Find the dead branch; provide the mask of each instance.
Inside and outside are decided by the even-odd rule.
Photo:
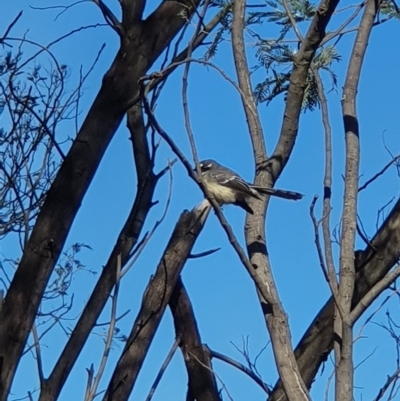
[[[319,196],[315,195],[312,202],[310,206],[310,215],[312,220],[314,231],[314,242],[316,246],[319,261],[321,269],[328,284],[333,297],[335,301],[335,306],[337,307],[340,314],[343,319],[344,315],[344,312],[341,307],[338,296],[336,277],[334,283],[331,283],[331,278],[330,276],[324,260],[321,244],[319,236],[319,224],[320,224],[317,220],[315,216],[314,210],[315,206],[318,197]]]
[[[89,391],[86,392],[84,401],[92,401],[96,396],[99,384],[104,372],[107,363],[113,340],[116,322],[117,310],[117,305],[118,299],[122,265],[121,254],[117,256],[117,264],[115,281],[114,292],[111,299],[111,317],[109,326],[107,331],[107,335],[106,339],[103,353],[98,371],[96,376],[94,376],[93,365],[89,371],[89,378],[92,377],[93,381],[92,385],[89,387]]]
[[[192,248],[203,227],[210,210],[208,202],[204,202],[190,212],[186,211],[182,213],[177,223],[155,273],[152,277],[144,293],[141,307],[133,325],[125,346],[114,371],[103,400],[108,401],[116,399],[123,401],[128,399],[148,350],[173,291]]]
[[[5,401],[11,385],[18,362],[30,331],[43,293],[52,271],[63,247],[74,219],[102,158],[124,115],[128,108],[129,102],[138,92],[138,81],[145,73],[185,23],[184,19],[178,15],[184,6],[190,16],[198,4],[198,0],[184,0],[179,2],[161,2],[157,9],[143,21],[129,26],[129,36],[125,35],[118,52],[126,57],[116,57],[109,70],[102,81],[102,85],[98,94],[46,197],[18,268],[6,296],[0,315],[0,357],[3,361],[0,379],[0,401]],[[44,386],[43,392],[58,392],[60,386],[50,387]],[[67,376],[59,375],[59,382],[63,383]],[[76,358],[66,364],[72,367]],[[79,339],[78,344],[84,342],[87,337]]]
[[[119,22],[117,18],[108,6],[101,0],[92,0],[99,8],[105,20],[110,27],[115,30],[120,37],[124,36],[125,30],[125,29],[123,25]]]
[[[208,256],[220,250],[222,248],[215,248],[207,251],[201,252],[196,254],[192,254],[188,257],[192,259],[198,258],[201,258],[207,256]]]
[[[400,155],[396,155],[398,156],[395,156],[379,171],[362,185],[358,190],[358,192],[360,192],[365,189],[373,182],[382,175],[383,175],[390,166],[394,164],[399,160],[400,160]]]
[[[152,398],[158,385],[162,378],[162,377],[174,355],[181,341],[179,338],[176,338],[166,358],[161,367],[153,384],[152,385],[148,395],[145,401],[151,401]]]
[[[79,319],[51,373],[46,381],[46,385],[41,390],[40,401],[53,400],[61,390],[90,333],[93,329],[100,314],[104,307],[115,284],[117,265],[117,256],[121,255],[123,267],[130,258],[132,250],[138,242],[142,229],[152,205],[152,200],[157,182],[153,169],[142,112],[140,104],[130,109],[128,116],[128,125],[131,135],[138,184],[138,189],[129,214],[106,264],[103,269],[94,289]]]
[[[389,288],[390,285],[395,282],[400,275],[400,264],[392,271],[374,285],[364,296],[357,304],[352,310],[349,318],[351,323],[354,324],[359,318],[367,309],[377,298],[384,291]]]
[[[325,159],[324,180],[323,184],[324,188],[322,219],[322,227],[324,246],[325,261],[330,284],[332,293],[337,292],[338,282],[337,284],[336,273],[333,257],[332,246],[330,223],[331,208],[332,182],[332,139],[331,128],[329,118],[328,106],[322,80],[318,70],[312,63],[311,67],[317,87],[317,92],[321,107],[321,112],[325,138]]]
[[[259,291],[266,300],[270,300],[269,294],[266,290],[262,279],[257,275],[256,270],[247,257],[243,249],[240,245],[231,227],[224,216],[218,203],[208,193],[206,189],[198,179],[193,171],[192,167],[184,155],[176,144],[172,139],[162,128],[155,117],[151,109],[146,96],[150,86],[144,87],[143,80],[147,77],[143,77],[141,80],[142,85],[141,92],[145,111],[149,118],[150,122],[158,133],[166,142],[185,167],[189,176],[199,185],[205,196],[214,208],[216,215],[227,235],[229,240],[242,263],[245,267],[254,281]]]
[[[190,299],[180,277],[175,287],[169,303],[170,308],[173,315],[176,334],[181,340],[180,346],[188,374],[188,396],[198,401],[221,401],[214,375],[211,362],[211,356],[207,347],[202,344],[193,309]]]
[[[374,399],[373,401],[377,401],[381,400],[386,392],[394,381],[399,378],[400,372],[400,366],[394,373],[387,378],[387,380],[383,386],[382,386],[377,395]]]
[[[354,253],[357,219],[357,203],[360,153],[358,120],[356,109],[357,92],[361,70],[369,39],[381,0],[368,0],[355,40],[346,76],[342,101],[342,111],[344,123],[346,150],[345,181],[343,208],[341,220],[342,224],[342,230],[340,244],[340,269],[339,301],[345,314],[341,319],[335,318],[334,329],[338,339],[334,344],[336,373],[335,396],[335,401],[353,401],[353,377],[354,373],[353,356],[353,327],[350,315],[355,284],[356,274],[354,259]]]
[[[240,370],[250,377],[253,380],[269,395],[270,395],[272,390],[271,390],[270,386],[263,381],[257,374],[253,371],[239,362],[225,355],[213,350],[209,349],[210,354],[212,358],[215,358],[220,360]]]
[[[384,278],[393,266],[397,264],[400,257],[400,200],[398,200],[389,215],[383,223],[371,241],[371,246],[367,246],[359,255],[355,260],[357,273],[355,289],[352,304],[353,309],[372,286]],[[300,341],[295,350],[296,359],[306,385],[310,387],[322,363],[326,360],[332,349],[334,336],[333,329],[334,307],[334,303],[331,297],[322,308],[312,322]],[[278,383],[275,387],[270,400],[285,400],[284,395]]]

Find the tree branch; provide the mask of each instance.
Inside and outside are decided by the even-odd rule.
[[[241,363],[231,358],[216,351],[209,349],[212,358],[215,358],[220,360],[240,370],[250,377],[253,381],[254,380],[269,396],[271,392],[270,386],[269,386],[259,377],[250,369]]]
[[[145,290],[141,307],[117,364],[103,399],[105,401],[115,400],[124,401],[128,399],[134,385],[143,362],[159,324],[181,272],[195,242],[203,227],[210,210],[208,202],[204,202],[190,212],[186,211],[182,213],[176,225],[169,242],[162,256],[156,271]]]
[[[331,128],[329,120],[329,114],[327,101],[321,77],[317,68],[312,63],[311,67],[315,80],[317,88],[317,92],[321,107],[322,120],[325,134],[325,164],[323,185],[324,187],[322,219],[322,229],[324,245],[324,252],[327,271],[327,275],[331,289],[333,295],[338,292],[338,285],[336,277],[336,273],[333,256],[331,235],[330,222],[331,211],[332,179],[332,141]]]
[[[352,304],[353,309],[366,293],[378,282],[383,279],[393,266],[397,264],[400,257],[400,198],[394,206],[392,210],[364,251],[360,252],[355,260],[356,266],[356,284]],[[320,366],[327,358],[332,349],[334,337],[333,329],[334,309],[334,303],[331,297],[321,309],[308,328],[297,346],[295,352],[297,362],[301,373],[307,387],[311,387]],[[286,400],[279,381],[275,386],[269,401],[282,401]]]
[[[265,247],[256,256],[250,249],[248,241],[260,243],[260,239],[264,240],[265,202],[256,202],[255,215],[246,218],[246,239],[251,257],[251,263],[253,274],[256,278],[255,282],[260,295],[260,300],[270,335],[277,367],[286,395],[290,401],[310,400],[308,392],[303,382],[296,363],[291,342],[291,336],[287,316],[281,304],[270,266]],[[257,168],[266,160],[266,152],[262,128],[252,90],[249,71],[246,58],[243,34],[245,15],[245,0],[235,0],[233,8],[232,35],[232,43],[236,70],[240,88],[245,95],[242,99],[253,147],[254,156]]]
[[[368,0],[356,37],[349,64],[344,87],[342,103],[342,109],[345,133],[346,151],[345,180],[340,247],[340,262],[339,299],[344,315],[340,318],[335,319],[334,330],[339,340],[334,343],[336,367],[335,396],[336,401],[353,401],[353,377],[354,373],[353,358],[353,328],[351,323],[350,314],[355,283],[355,276],[354,251],[357,221],[357,203],[360,153],[358,120],[356,110],[356,97],[362,66],[373,24],[379,9],[381,0]]]
[[[129,259],[131,251],[137,243],[147,217],[152,205],[152,200],[157,181],[153,171],[153,166],[147,141],[141,106],[139,104],[130,109],[128,116],[128,125],[131,135],[138,185],[137,193],[129,214],[106,264],[103,269],[94,289],[72,333],[52,371],[41,390],[39,401],[49,401],[57,398],[85,343],[107,301],[116,282],[117,260],[120,254],[123,267]]]
[[[179,2],[163,1],[156,10],[142,23],[129,26],[129,34],[124,35],[118,54],[102,81],[102,86],[90,110],[47,195],[12,282],[9,288],[0,313],[0,358],[3,362],[0,374],[0,401],[5,401],[13,379],[17,365],[31,328],[46,285],[60,254],[75,217],[107,147],[120,124],[131,100],[139,92],[138,81],[146,72],[185,23],[178,13],[184,8],[190,16],[200,0],[183,0]],[[60,382],[65,381],[66,377],[61,375]]]
[[[114,14],[105,3],[101,0],[92,0],[99,8],[104,17],[105,20],[110,27],[115,30],[120,37],[121,37],[125,34],[124,26],[119,22],[117,18]]]
[[[181,341],[178,337],[177,337],[174,342],[158,373],[156,378],[153,384],[145,401],[151,401],[152,398],[159,383],[160,382],[165,371],[172,359]]]
[[[194,399],[198,401],[221,401],[214,375],[211,362],[211,356],[208,349],[202,344],[193,309],[190,299],[181,279],[179,279],[172,294],[169,304],[174,320],[176,334],[181,340],[180,345],[188,374],[188,394]]]

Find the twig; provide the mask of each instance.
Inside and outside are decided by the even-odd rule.
[[[363,312],[372,304],[375,299],[397,279],[400,275],[400,265],[397,265],[394,270],[390,272],[382,279],[373,286],[352,310],[349,317],[351,323],[356,322]]]
[[[337,295],[337,286],[336,271],[333,256],[331,234],[330,224],[331,206],[332,184],[332,139],[327,100],[325,94],[323,83],[318,70],[312,62],[311,65],[311,69],[315,79],[318,97],[321,105],[321,113],[325,136],[325,159],[324,186],[323,209],[322,213],[323,217],[322,222],[322,229],[324,244],[325,261],[327,269],[327,274],[331,284]]]
[[[400,366],[392,375],[387,378],[387,380],[383,386],[382,386],[377,395],[374,399],[373,401],[378,401],[382,399],[385,393],[388,389],[394,380],[395,380],[399,377],[400,373]]]
[[[267,302],[271,301],[270,297],[261,278],[257,275],[255,270],[251,263],[248,259],[243,249],[240,245],[231,227],[225,218],[218,203],[209,195],[203,185],[198,180],[192,169],[192,167],[182,152],[169,135],[162,129],[149,106],[149,104],[146,96],[148,91],[148,85],[147,89],[144,87],[142,78],[141,85],[141,90],[143,102],[146,114],[147,114],[151,123],[159,134],[167,143],[182,163],[185,166],[189,176],[197,183],[213,207],[217,216],[231,243],[239,258],[248,271],[251,277],[262,295]]]
[[[119,36],[123,35],[125,30],[123,26],[119,21],[112,11],[109,8],[102,0],[92,0],[100,9],[102,13],[105,20],[110,27],[116,31]]]
[[[314,240],[317,250],[317,252],[321,268],[323,272],[325,278],[329,286],[336,305],[340,314],[343,320],[344,316],[344,313],[341,307],[338,297],[336,277],[334,283],[331,282],[331,278],[325,264],[319,237],[319,227],[318,229],[319,223],[316,218],[314,212],[315,204],[319,196],[315,195],[312,202],[310,206],[310,215],[313,223],[314,233]],[[327,217],[323,216],[322,220]]]
[[[192,354],[191,355],[192,357],[197,360],[198,363],[208,370],[218,379],[226,393],[230,401],[234,401],[234,400],[231,396],[225,384],[217,373],[208,366],[201,361],[196,355]]]
[[[101,362],[98,371],[97,375],[93,378],[93,384],[85,398],[85,401],[92,401],[97,393],[97,389],[105,369],[111,348],[115,330],[117,310],[117,305],[121,275],[122,262],[121,253],[117,257],[117,261],[116,276],[115,283],[114,292],[112,296],[111,311],[111,318],[109,328],[107,333],[107,337]]]
[[[190,258],[192,259],[199,258],[203,257],[208,256],[220,250],[222,248],[215,248],[213,249],[199,253],[195,254],[190,254],[189,257]]]
[[[40,345],[40,341],[37,330],[36,324],[34,323],[32,327],[32,332],[34,343],[35,352],[39,378],[40,383],[40,387],[44,385],[44,379],[43,368],[41,352]]]
[[[118,317],[116,317],[115,321],[117,322],[122,319],[128,314],[129,314],[131,310],[129,309],[126,311]],[[96,323],[95,327],[108,326],[110,323],[110,321],[106,321],[108,322]]]
[[[151,400],[158,385],[164,373],[176,351],[179,345],[181,340],[178,338],[176,338],[164,362],[161,367],[153,384],[146,399],[146,401],[151,401]]]
[[[161,82],[165,81],[168,77],[176,68],[182,64],[182,61],[186,62],[189,48],[189,46],[175,56],[173,58],[168,67],[162,68],[163,74],[157,77],[149,83],[151,90],[155,89]],[[196,39],[192,46],[192,50],[199,47],[210,33],[230,11],[230,7],[225,7],[217,14],[216,14],[199,34]],[[142,95],[138,94],[129,102],[129,107],[137,103],[141,96]],[[179,44],[180,37],[177,42]],[[196,60],[190,60],[194,62]]]
[[[321,46],[325,45],[328,41],[332,40],[335,37],[344,34],[344,30],[358,15],[365,5],[365,0],[358,5],[356,9],[351,16],[338,27],[334,32],[328,33],[322,41]]]
[[[269,395],[271,394],[271,389],[269,385],[267,384],[250,369],[241,363],[225,355],[211,349],[209,349],[209,351],[212,357],[220,360],[231,365],[240,370],[250,377],[253,380]]]
[[[246,95],[233,79],[229,77],[229,75],[224,72],[222,68],[211,62],[201,59],[187,58],[172,63],[164,69],[142,77],[139,81],[149,81],[146,89],[146,93],[148,93],[153,89],[157,82],[163,79],[172,71],[176,68],[187,63],[195,63],[210,67],[215,70],[227,81],[236,89],[241,96],[243,102],[247,101],[246,100]],[[253,116],[257,115],[256,111],[252,107],[251,112]],[[135,100],[129,103],[130,104],[139,101],[139,97],[133,99]],[[142,94],[138,95],[142,97]]]
[[[378,172],[372,177],[363,184],[358,190],[358,192],[360,192],[368,187],[368,185],[372,183],[374,181],[380,176],[385,173],[385,172],[391,165],[395,163],[400,159],[400,155],[396,155],[398,156],[393,157],[391,161],[390,161]]]
[[[86,2],[86,0],[80,0],[70,4],[67,6],[60,5],[41,7],[31,6],[29,7],[35,10],[47,10],[58,9],[62,9],[62,11],[58,14],[57,15],[54,20],[55,21],[64,13],[73,7],[79,4]]]
[[[188,82],[188,78],[190,67],[190,62],[185,63],[184,71],[182,79],[182,97],[184,113],[185,124],[186,130],[191,148],[192,155],[195,165],[196,170],[198,177],[201,181],[202,177],[199,164],[198,154],[195,141],[193,132],[191,126],[189,114],[188,99],[187,94]],[[209,0],[205,0],[204,5],[192,38],[189,43],[187,49],[187,58],[192,58],[192,52],[195,41],[200,32],[201,27],[209,4]]]
[[[3,35],[0,39],[0,43],[2,43],[7,36],[11,30],[15,25],[18,21],[22,15],[23,11],[21,10],[14,19],[9,25]]]
[[[132,259],[126,263],[121,273],[122,278],[131,268],[136,262],[140,256],[145,247],[150,240],[157,229],[161,225],[165,218],[169,209],[170,203],[172,197],[173,181],[172,166],[175,162],[174,159],[171,163],[168,159],[168,166],[166,167],[170,174],[169,178],[170,176],[168,191],[165,208],[159,220],[156,221],[153,227],[149,233],[146,233],[143,239],[134,250],[130,255]],[[164,168],[161,172],[162,174],[159,173],[158,176],[160,179],[164,174]]]
[[[303,40],[303,37],[290,9],[287,3],[287,0],[282,0],[282,4],[286,12],[290,22],[292,26],[299,41],[300,42],[304,41]]]
[[[90,366],[90,368],[86,368],[86,370],[88,375],[85,393],[85,396],[84,400],[86,400],[91,399],[88,397],[90,397],[93,380],[94,373],[94,369],[93,362]]]

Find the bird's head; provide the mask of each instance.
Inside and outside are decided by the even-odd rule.
[[[203,173],[209,170],[217,165],[217,164],[218,163],[211,159],[206,159],[208,160],[204,160],[200,162],[199,161],[199,166],[202,173]]]

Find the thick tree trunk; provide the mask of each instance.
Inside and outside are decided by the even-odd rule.
[[[162,2],[158,9],[144,21],[140,21],[142,6],[135,11],[135,15],[124,16],[124,22],[129,21],[130,26],[125,26],[120,48],[114,61],[103,80],[102,86],[88,114],[49,191],[0,311],[0,401],[7,399],[11,384],[49,278],[61,252],[70,229],[91,181],[110,142],[130,104],[130,100],[138,94],[138,81],[147,71],[160,54],[187,21],[179,15],[182,10],[190,14],[198,4],[197,0],[188,2]]]

